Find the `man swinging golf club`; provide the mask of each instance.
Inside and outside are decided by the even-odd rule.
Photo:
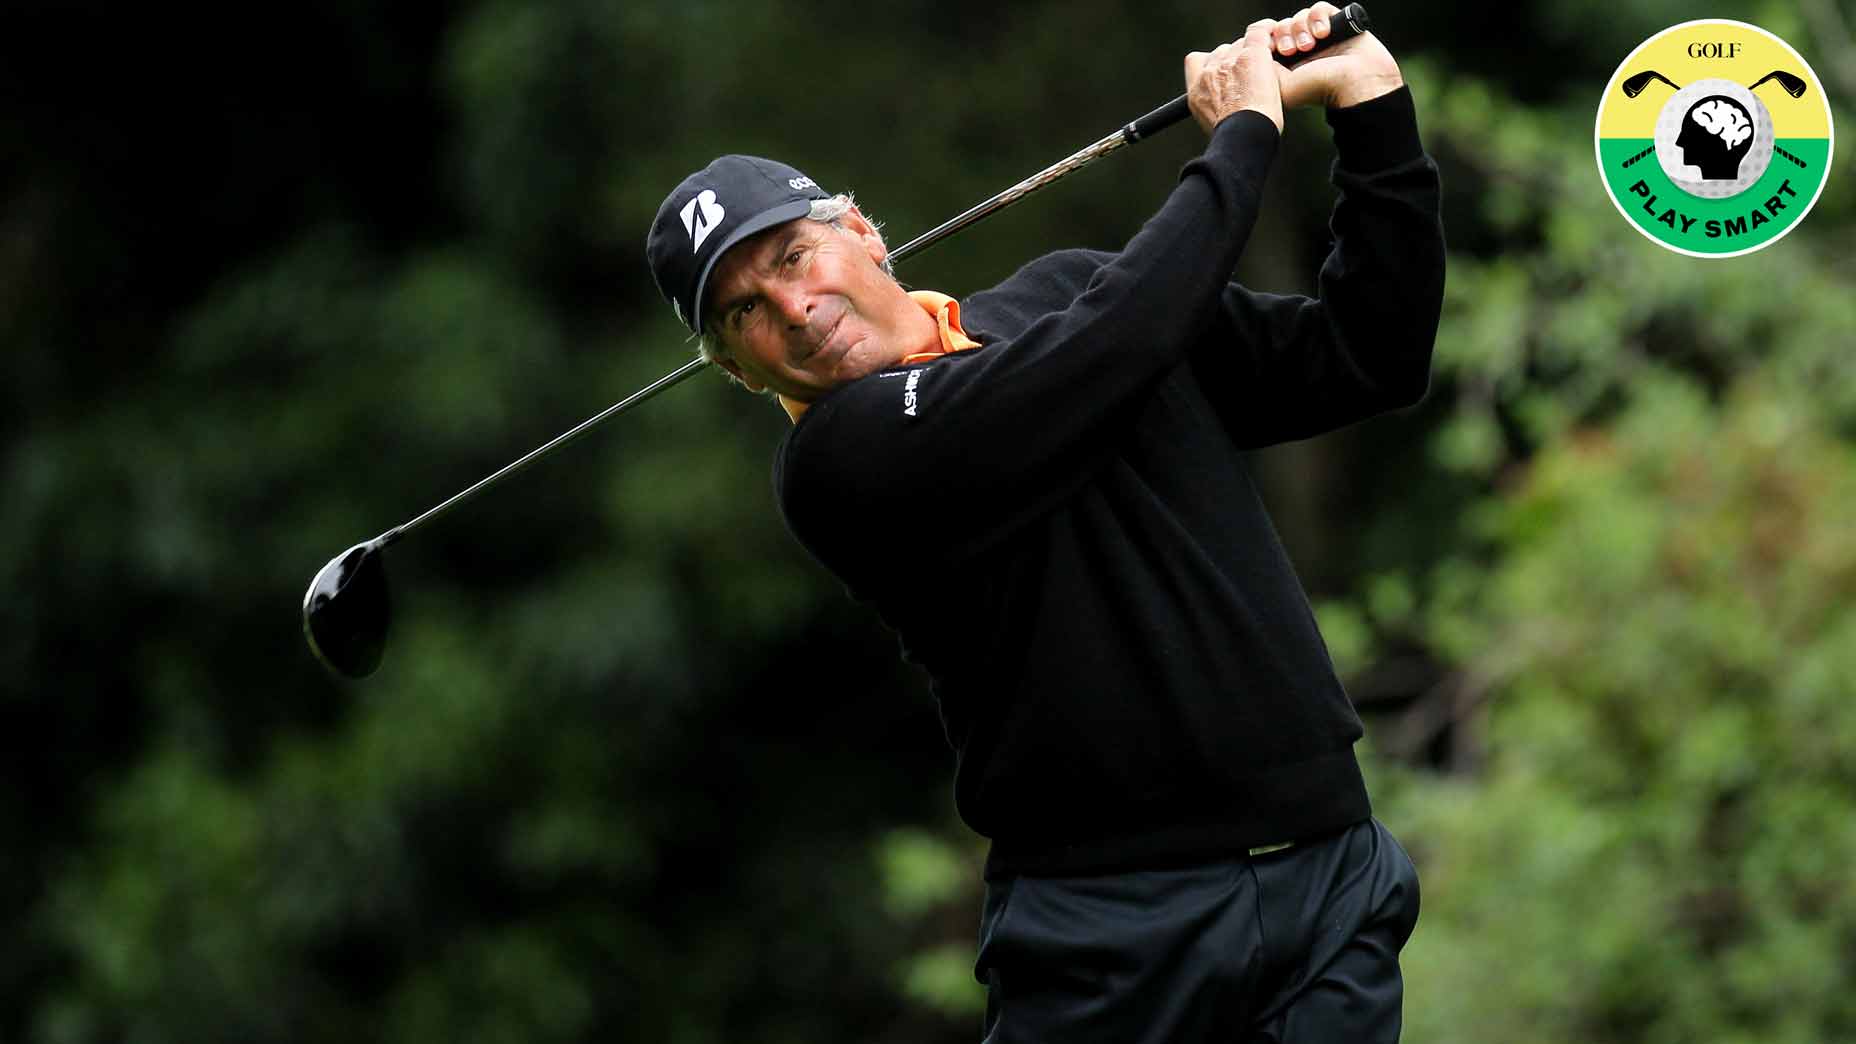
[[[1270,54],[1311,51],[1337,10],[1325,2],[1184,61],[1189,108],[1210,139],[1141,231],[1118,253],[1059,250],[965,300],[902,288],[884,268],[888,247],[858,207],[781,162],[726,155],[684,181],[662,204],[646,243],[656,282],[712,359],[750,389],[771,391],[795,421],[774,463],[779,505],[797,540],[900,634],[906,657],[928,670],[957,759],[956,794],[962,818],[991,841],[976,976],[989,987],[986,1040],[1006,1042],[1395,1041],[1403,991],[1397,957],[1419,914],[1415,869],[1372,812],[1352,748],[1362,728],[1335,674],[1298,581],[1247,474],[1243,450],[1331,430],[1422,397],[1441,304],[1444,259],[1436,168],[1421,149],[1410,94],[1390,53],[1369,33],[1286,70]],[[1284,108],[1323,104],[1336,142],[1334,240],[1314,299],[1260,294],[1232,282],[1278,145]]]

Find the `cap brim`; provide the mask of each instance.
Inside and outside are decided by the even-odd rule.
[[[776,225],[806,216],[810,211],[813,200],[806,199],[787,202],[756,215],[734,230],[710,256],[700,273],[692,306],[692,327],[697,334],[703,333],[703,311],[707,282],[715,265],[726,252],[744,239]]]

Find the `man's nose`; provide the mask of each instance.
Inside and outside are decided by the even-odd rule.
[[[778,289],[769,295],[775,312],[790,326],[797,327],[806,325],[813,306],[811,296],[798,287],[789,286]]]

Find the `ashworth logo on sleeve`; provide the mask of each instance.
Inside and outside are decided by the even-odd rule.
[[[1833,146],[1832,116],[1820,82],[1804,59],[1784,41],[1755,25],[1711,18],[1683,23],[1659,32],[1637,47],[1618,67],[1599,102],[1594,138],[1600,174],[1618,211],[1643,235],[1670,250],[1698,257],[1729,258],[1770,246],[1803,220],[1827,182]]]
[[[883,372],[875,375],[879,378],[906,378],[903,395],[903,414],[912,417],[918,416],[919,396],[917,391],[924,370],[918,368],[905,371]]]

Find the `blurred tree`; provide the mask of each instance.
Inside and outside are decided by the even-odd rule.
[[[1452,719],[1475,718],[1489,757],[1477,785],[1404,778],[1383,806],[1406,824],[1426,871],[1427,915],[1410,952],[1415,1040],[1832,1041],[1856,1033],[1856,1007],[1848,993],[1856,895],[1845,869],[1856,850],[1856,715],[1848,701],[1856,644],[1856,551],[1846,512],[1856,500],[1856,452],[1824,430],[1811,410],[1757,378],[1741,382],[1717,406],[1686,381],[1646,375],[1635,383],[1633,404],[1609,427],[1587,430],[1538,454],[1505,504],[1482,517],[1501,560],[1487,572],[1460,562],[1447,565],[1423,627],[1460,667],[1443,697]]]

